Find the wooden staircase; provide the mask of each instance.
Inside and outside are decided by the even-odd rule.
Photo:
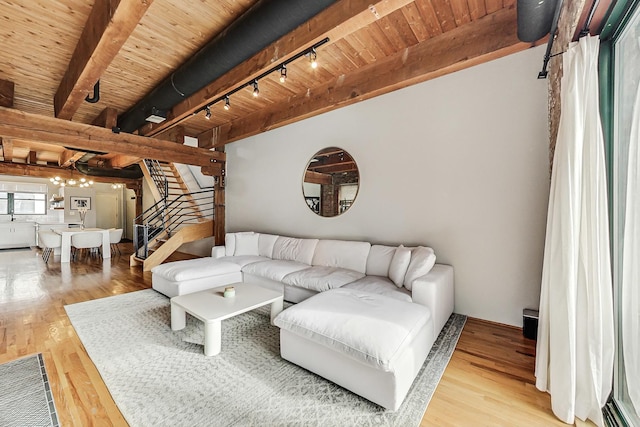
[[[151,213],[156,219],[160,218],[163,225],[174,224],[165,228],[150,239],[147,244],[147,256],[143,257],[138,253],[134,253],[130,259],[130,266],[143,265],[143,271],[148,271],[160,264],[183,244],[193,241],[213,236],[214,228],[214,222],[211,218],[213,202],[213,193],[210,200],[204,200],[204,210],[208,211],[203,213],[203,205],[202,192],[190,193],[188,188],[174,164],[164,162],[155,162],[150,168],[143,160],[140,165],[146,180],[156,201],[155,212],[151,208]],[[197,194],[198,198],[193,196]],[[160,211],[164,208],[164,212]]]

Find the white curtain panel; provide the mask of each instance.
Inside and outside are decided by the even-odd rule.
[[[606,180],[604,144],[599,112],[598,69],[599,38],[586,36],[571,45],[563,57],[563,75],[561,83],[561,115],[554,159],[548,212],[541,294],[535,375],[537,388],[550,393],[553,413],[563,421],[573,425],[575,416],[584,420],[590,419],[600,426],[604,426],[601,409],[606,402],[612,386],[614,351],[614,330]]]
[[[623,354],[628,394],[636,410],[640,412],[640,146],[640,87],[639,85],[634,105],[629,146],[629,155],[627,175],[626,211],[623,244],[623,253],[621,303],[621,322]]]

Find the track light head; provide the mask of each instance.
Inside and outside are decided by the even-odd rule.
[[[205,118],[208,120],[212,119],[211,118],[211,111],[209,106],[206,106],[205,109]]]
[[[317,60],[317,53],[315,49],[316,48],[312,48],[309,54],[310,64],[313,69],[316,69],[318,65]]]
[[[228,94],[227,96],[226,94],[225,99],[224,109],[228,111],[229,109],[230,111],[230,98]]]
[[[281,83],[285,83],[287,78],[287,71],[286,64],[283,64],[280,70],[280,78],[279,78]]]
[[[259,95],[258,81],[256,78],[253,83],[253,95],[254,97],[258,97]]]

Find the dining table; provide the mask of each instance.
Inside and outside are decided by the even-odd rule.
[[[71,236],[75,234],[86,232],[100,232],[103,238],[102,251],[102,257],[106,259],[111,257],[109,230],[100,228],[63,228],[59,229],[52,229],[52,231],[61,235],[61,248],[60,259],[61,263],[69,263],[71,256]]]

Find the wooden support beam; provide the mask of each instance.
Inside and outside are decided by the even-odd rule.
[[[96,0],[75,49],[65,73],[54,97],[55,117],[70,120],[85,98],[110,64],[146,12],[153,0]]]
[[[103,109],[99,115],[92,121],[92,125],[102,127],[109,129],[112,129],[117,126],[117,109],[110,107],[108,107]]]
[[[131,165],[140,162],[141,158],[136,156],[122,155],[117,155],[111,159],[111,167],[118,169],[124,168]]]
[[[0,137],[18,138],[22,139],[42,142],[71,148],[78,151],[97,151],[121,154],[170,162],[176,162],[199,166],[208,166],[216,161],[226,161],[225,154],[200,148],[191,147],[157,139],[124,133],[115,134],[110,130],[93,126],[24,112],[0,107]]]
[[[264,109],[226,124],[221,128],[212,131],[215,147],[235,141],[325,112],[402,88],[529,48],[531,44],[519,42],[516,33],[516,15],[515,6],[486,16],[471,23],[415,45],[393,55],[361,68],[353,73],[341,76],[303,94],[291,97],[285,105],[276,105],[270,109]]]
[[[32,165],[4,162],[0,162],[0,175],[26,176],[44,178],[50,178],[54,176],[59,176],[64,179],[78,178],[78,171],[72,174],[72,170],[40,165]],[[95,182],[112,183],[115,181],[125,184],[134,188],[140,185],[140,180],[130,179],[126,179],[115,177],[107,177],[93,176],[89,178]]]
[[[12,81],[2,80],[0,78],[0,106],[9,108],[13,107],[14,101],[14,84]]]
[[[185,140],[186,134],[184,126],[176,126],[171,128],[165,132],[157,135],[157,138],[160,139],[173,142],[179,144],[184,144]]]
[[[331,185],[332,183],[332,179],[331,175],[312,171],[306,170],[304,178],[304,182],[309,183]]]
[[[221,174],[215,179],[214,190],[214,245],[224,245],[226,228],[225,209],[225,170],[223,169]],[[224,147],[215,149],[220,152],[224,152]]]
[[[224,146],[227,139],[227,135],[231,127],[231,124],[224,124],[217,127],[206,131],[198,135],[198,147],[203,148],[214,148]]]
[[[4,162],[12,162],[13,160],[13,142],[11,139],[4,137],[0,137],[0,141],[2,144]]]
[[[61,153],[59,161],[59,167],[69,167],[73,163],[74,163],[84,156],[85,152],[69,150],[66,150]]]
[[[391,13],[412,2],[412,0],[339,0],[296,29],[287,34],[230,71],[172,108],[166,120],[159,124],[147,124],[140,129],[140,134],[154,136],[171,127],[215,99],[251,80],[271,68],[277,63],[288,59],[303,51],[310,46],[326,37],[330,38],[330,43],[341,39],[369,24]]]
[[[216,162],[218,163],[213,163],[209,165],[201,167],[201,171],[203,175],[214,176],[223,176],[225,167],[223,163],[224,162]]]
[[[28,162],[30,164],[37,164],[37,152],[35,151],[29,151]]]

